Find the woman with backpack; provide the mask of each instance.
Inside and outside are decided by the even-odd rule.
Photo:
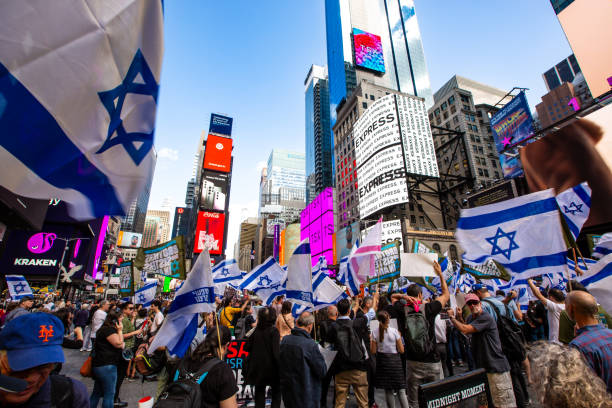
[[[281,398],[279,373],[280,335],[279,330],[275,327],[276,317],[277,319],[275,307],[270,306],[259,309],[256,328],[247,341],[244,349],[249,353],[245,371],[245,380],[246,384],[255,385],[255,408],[264,408],[266,403],[266,387],[271,386],[272,408],[276,408],[280,407]]]
[[[292,313],[291,313],[293,305],[291,301],[284,301],[281,308],[281,312],[278,317],[276,322],[276,326],[280,334],[281,341],[283,337],[291,334],[291,331],[294,327],[294,319]]]
[[[378,330],[372,330],[371,349],[371,353],[376,355],[375,387],[380,388],[385,390],[386,401],[388,407],[395,408],[395,396],[397,395],[402,408],[409,408],[408,398],[406,392],[406,380],[400,355],[405,352],[401,336],[398,330],[389,326],[390,320],[389,314],[385,311],[380,311],[377,316],[379,324]]]

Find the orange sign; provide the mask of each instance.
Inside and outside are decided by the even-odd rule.
[[[218,171],[227,173],[230,172],[232,148],[232,139],[209,134],[206,144],[203,167],[206,169]]]

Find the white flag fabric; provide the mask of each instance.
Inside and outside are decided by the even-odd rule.
[[[286,298],[294,303],[307,307],[312,307],[313,303],[311,262],[311,253],[309,239],[307,238],[298,245],[289,259],[287,273],[286,294]]]
[[[591,190],[586,181],[574,187],[566,190],[556,196],[556,201],[573,238],[576,240],[584,224],[587,220],[589,215],[591,203]]]
[[[349,261],[351,267],[358,276],[365,278],[370,277],[375,275],[375,271],[374,264],[376,255],[381,254],[382,230],[382,218],[380,218],[376,224],[369,230],[367,235],[356,250],[349,255]]]
[[[151,304],[155,297],[158,283],[156,279],[154,282],[147,283],[140,289],[135,292],[134,299],[134,303],[141,304],[146,308],[150,307]]]
[[[197,331],[198,313],[215,312],[215,292],[209,253],[206,249],[200,254],[183,284],[177,292],[162,326],[149,347],[149,354],[153,353],[159,347],[166,346],[171,354],[180,357],[184,355]]]
[[[612,233],[607,233],[600,237],[598,242],[595,246],[592,253],[592,259],[599,259],[611,253],[612,253]]]
[[[339,267],[339,271],[337,279],[344,285],[346,286],[352,296],[359,294],[360,285],[363,280],[356,272],[356,271],[351,265],[349,259],[350,259],[350,255],[341,259]],[[357,249],[359,245],[357,241],[350,251],[352,255]]]
[[[514,274],[517,279],[525,279],[556,271],[565,266],[567,249],[564,241],[557,203],[552,188],[494,204],[462,210],[455,235],[465,252],[462,256],[466,261],[477,264],[481,264],[490,259],[496,261]]]
[[[344,290],[323,272],[319,272],[313,279],[312,283],[313,295],[313,309],[318,310],[328,306],[337,304],[337,302],[344,298],[348,297]]]
[[[20,275],[7,275],[5,276],[7,283],[8,289],[12,300],[15,301],[27,296],[33,297],[33,293],[27,281],[24,276]]]
[[[71,216],[80,219],[89,219],[106,215],[123,215],[152,176],[156,158],[153,146],[155,119],[163,51],[163,13],[161,0],[21,0],[4,2],[0,6],[0,96],[0,162],[4,168],[0,175],[0,185],[19,195],[43,199],[57,198],[69,203]]]
[[[328,271],[328,267],[326,258],[324,256],[320,256],[318,262],[312,268],[312,275],[313,277],[319,273],[320,272],[326,272]]]
[[[212,269],[213,278],[215,286],[215,292],[217,296],[223,296],[225,289],[228,285],[238,289],[241,280],[242,282],[243,277],[236,260],[231,259],[222,261]]]
[[[260,298],[261,298],[264,304],[270,306],[277,296],[284,296],[286,293],[286,287],[282,284],[276,284],[276,285],[269,287],[262,288],[258,288],[254,290],[255,294]]]
[[[601,305],[604,310],[612,310],[612,254],[608,254],[602,258],[593,265],[589,265],[589,270],[583,275],[578,277],[577,280],[582,283]]]
[[[287,272],[277,263],[273,257],[269,257],[266,261],[255,268],[248,274],[245,276],[240,284],[241,289],[255,290],[261,288],[266,288],[274,286],[283,282],[287,276]]]

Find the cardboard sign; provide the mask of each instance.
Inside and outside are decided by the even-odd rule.
[[[401,253],[401,276],[414,277],[433,277],[437,276],[434,271],[433,265],[438,259],[438,255],[435,253]]]

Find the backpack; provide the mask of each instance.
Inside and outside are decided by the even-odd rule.
[[[73,407],[74,391],[72,381],[66,376],[58,374],[51,374],[49,378],[51,382],[51,408],[69,408]]]
[[[207,376],[209,372],[213,367],[222,362],[219,358],[214,357],[205,363],[201,369],[195,373],[189,373],[184,368],[186,359],[182,360],[175,374],[172,382],[167,385],[155,404],[153,408],[165,408],[169,407],[176,408],[201,408],[202,394],[200,385]]]
[[[358,363],[364,361],[365,357],[364,351],[361,345],[361,341],[352,326],[352,321],[350,326],[338,324],[337,329],[336,348],[338,352],[343,360],[352,363]]]
[[[502,350],[508,359],[512,361],[522,361],[526,358],[525,340],[523,333],[519,325],[509,317],[511,312],[507,304],[505,305],[506,311],[506,315],[501,315],[493,302],[489,301],[486,298],[482,300],[488,303],[495,311],[497,318],[497,325],[499,337],[501,342]]]
[[[155,351],[150,357],[147,353],[148,349],[148,343],[144,343],[139,345],[135,353],[134,362],[137,372],[144,376],[147,376],[159,373],[166,364],[167,358],[165,351],[161,350]]]
[[[430,337],[430,327],[426,317],[424,307],[418,312],[412,311],[406,306],[404,310],[405,315],[404,338],[406,349],[410,360],[421,360],[432,354],[435,348],[435,344]]]

